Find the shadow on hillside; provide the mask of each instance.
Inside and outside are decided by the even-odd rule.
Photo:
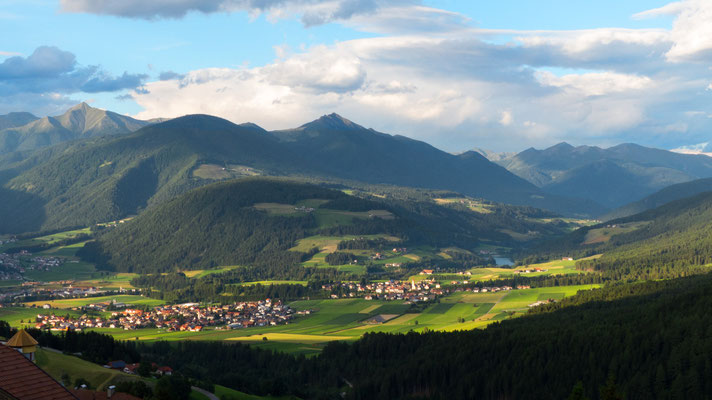
[[[47,216],[44,208],[46,201],[35,195],[25,192],[8,189],[0,186],[0,234],[5,234],[29,232],[39,231],[46,220]]]

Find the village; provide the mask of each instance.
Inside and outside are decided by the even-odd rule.
[[[32,257],[31,253],[27,252],[25,249],[17,253],[0,253],[0,280],[22,280],[25,272],[33,270],[36,271],[47,271],[64,263],[63,259],[56,257],[50,257],[40,256]]]
[[[322,285],[322,289],[331,292],[331,299],[346,298],[363,298],[367,300],[402,300],[412,303],[431,301],[441,296],[456,292],[469,291],[476,293],[482,293],[530,289],[531,285],[501,286],[478,286],[472,287],[462,286],[470,284],[469,280],[459,281],[451,281],[451,286],[444,288],[435,279],[417,281],[413,280],[410,282],[393,280],[382,282],[365,283],[345,282]],[[423,270],[431,272],[431,270]]]
[[[38,314],[34,328],[56,331],[79,330],[94,328],[114,328],[128,330],[147,328],[155,328],[164,329],[168,332],[179,331],[199,332],[209,325],[223,329],[234,329],[285,324],[294,317],[294,310],[278,301],[274,302],[269,299],[253,302],[241,302],[230,304],[201,307],[196,303],[157,306],[147,310],[141,310],[119,302],[105,302],[89,304],[81,309],[85,311],[95,311],[107,313],[112,309],[124,309],[113,311],[108,317],[92,316],[85,314],[79,317],[74,317],[51,314],[50,315]],[[41,308],[52,309],[48,303]]]
[[[48,282],[28,281],[23,282],[20,286],[13,287],[11,290],[0,292],[0,303],[8,303],[29,301],[30,299],[37,300],[62,299],[99,296],[117,293],[130,293],[135,294],[140,293],[140,289],[120,289],[116,291],[101,290],[92,286],[72,286],[75,282],[71,280],[61,280]]]
[[[367,300],[403,300],[413,302],[425,301],[432,300],[439,296],[443,295],[443,291],[437,283],[423,281],[417,282],[413,281],[409,282],[391,280],[384,282],[375,282],[366,284],[345,282],[322,285],[322,289],[328,291],[332,292],[330,296],[333,300],[340,297],[361,297]]]

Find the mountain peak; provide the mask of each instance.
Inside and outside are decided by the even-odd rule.
[[[91,110],[95,110],[96,109],[90,106],[85,102],[81,102],[67,110],[67,112],[78,111],[80,111],[87,112]]]
[[[306,124],[301,127],[304,128],[326,128],[336,130],[340,130],[349,129],[347,130],[365,129],[365,128],[335,113],[330,113],[332,114],[324,115],[316,120]]]
[[[567,150],[571,150],[575,148],[575,147],[570,144],[566,142],[561,142],[547,149],[548,150],[556,150],[560,151]]]

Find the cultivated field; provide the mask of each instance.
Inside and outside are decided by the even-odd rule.
[[[307,354],[318,353],[328,341],[351,341],[357,339],[367,332],[405,333],[409,331],[437,330],[446,331],[482,328],[493,322],[522,315],[529,309],[529,305],[541,300],[558,299],[572,295],[578,291],[591,289],[597,285],[554,287],[484,293],[458,292],[445,297],[421,311],[412,311],[410,305],[397,301],[370,301],[362,299],[311,300],[297,301],[289,304],[297,310],[312,310],[311,314],[297,317],[294,321],[285,325],[228,330],[207,329],[201,332],[169,332],[159,329],[145,329],[130,331],[115,329],[96,329],[124,340],[225,340],[247,342],[255,346],[276,350]],[[26,315],[13,309],[0,309],[0,319],[8,319],[14,326],[21,319],[28,319],[45,310],[28,309]],[[157,300],[117,296],[117,300],[136,304],[142,299],[148,304]],[[61,301],[57,305],[67,307],[78,306],[87,301],[83,299],[75,302]]]
[[[623,224],[613,225],[601,228],[590,230],[586,235],[582,244],[587,245],[608,242],[612,236],[633,231],[643,227],[650,223],[648,220],[643,222],[635,222]]]
[[[590,257],[578,260],[557,260],[543,263],[531,264],[514,268],[500,268],[496,267],[478,268],[473,268],[469,270],[472,275],[461,275],[454,273],[437,273],[431,276],[425,275],[413,275],[407,279],[412,280],[419,281],[433,278],[442,285],[450,285],[451,281],[456,281],[460,282],[467,280],[471,282],[486,281],[509,278],[516,276],[529,277],[567,275],[583,274],[588,272],[579,270],[575,268],[576,261],[585,260],[600,257],[600,255]]]
[[[89,304],[94,304],[104,302],[110,302],[116,299],[116,302],[120,302],[137,306],[155,306],[164,304],[165,302],[161,300],[135,295],[114,295],[112,296],[91,297],[72,299],[52,300],[29,302],[24,304],[29,306],[33,305],[37,306],[41,306],[45,304],[50,304],[52,308],[61,309],[68,309],[85,306]]]

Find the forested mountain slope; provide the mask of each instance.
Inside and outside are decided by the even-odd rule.
[[[118,219],[136,213],[150,204],[162,202],[190,189],[214,181],[196,176],[193,172],[201,164],[208,161],[219,166],[229,163],[246,164],[278,174],[285,173],[278,168],[286,164],[298,172],[298,162],[294,162],[294,157],[258,128],[239,126],[218,118],[206,116],[189,116],[147,127],[135,133],[117,138],[101,138],[78,142],[50,155],[48,160],[42,160],[28,169],[22,168],[25,161],[12,166],[20,173],[6,182],[0,192],[0,198],[7,206],[0,209],[0,232],[19,232],[90,224]]]
[[[572,255],[578,256],[602,254],[600,258],[576,263],[578,268],[599,271],[613,280],[628,279],[632,280],[670,278],[700,273],[708,269],[703,265],[712,264],[712,193],[706,192],[691,197],[674,201],[654,209],[624,218],[613,220],[597,225],[581,228],[561,238],[537,244],[530,249],[531,255],[521,259],[526,262],[533,260]]]
[[[693,196],[700,193],[712,191],[712,178],[705,178],[669,186],[655,193],[640,200],[621,207],[606,214],[601,218],[604,220],[609,220],[626,217],[652,209],[673,201]]]
[[[397,135],[393,136],[365,128],[336,114],[330,114],[295,129],[269,132],[289,148],[298,154],[308,154],[311,166],[322,173],[337,177],[372,183],[384,183],[402,186],[452,190],[471,196],[517,205],[528,205],[568,214],[592,215],[603,210],[601,206],[593,202],[579,199],[575,200],[575,193],[567,197],[547,194],[528,182],[511,174],[505,169],[491,162],[474,150],[456,156],[439,150],[426,143]]]
[[[148,210],[134,219],[99,235],[98,240],[86,248],[85,257],[104,267],[121,271],[154,272],[213,267],[219,265],[294,265],[304,261],[305,253],[287,250],[296,245],[297,240],[310,235],[357,235],[380,234],[395,236],[407,245],[452,246],[474,249],[482,239],[506,244],[512,240],[510,236],[499,231],[506,228],[523,232],[534,230],[557,232],[557,227],[504,214],[481,214],[425,203],[360,199],[342,192],[313,185],[273,178],[246,178],[215,184],[193,190],[172,200]],[[308,209],[299,209],[301,201],[307,201]]]
[[[87,225],[122,218],[169,199],[190,189],[216,181],[248,175],[297,176],[335,180],[340,179],[370,183],[385,183],[423,188],[455,190],[467,195],[492,199],[514,204],[533,205],[572,214],[598,213],[602,209],[589,202],[549,195],[474,152],[455,156],[414,140],[375,132],[333,115],[321,118],[296,130],[269,133],[253,124],[236,125],[223,119],[202,115],[191,115],[145,127],[132,134],[74,141],[20,156],[16,152],[0,158],[0,201],[8,205],[0,211],[0,233],[15,233]]]

